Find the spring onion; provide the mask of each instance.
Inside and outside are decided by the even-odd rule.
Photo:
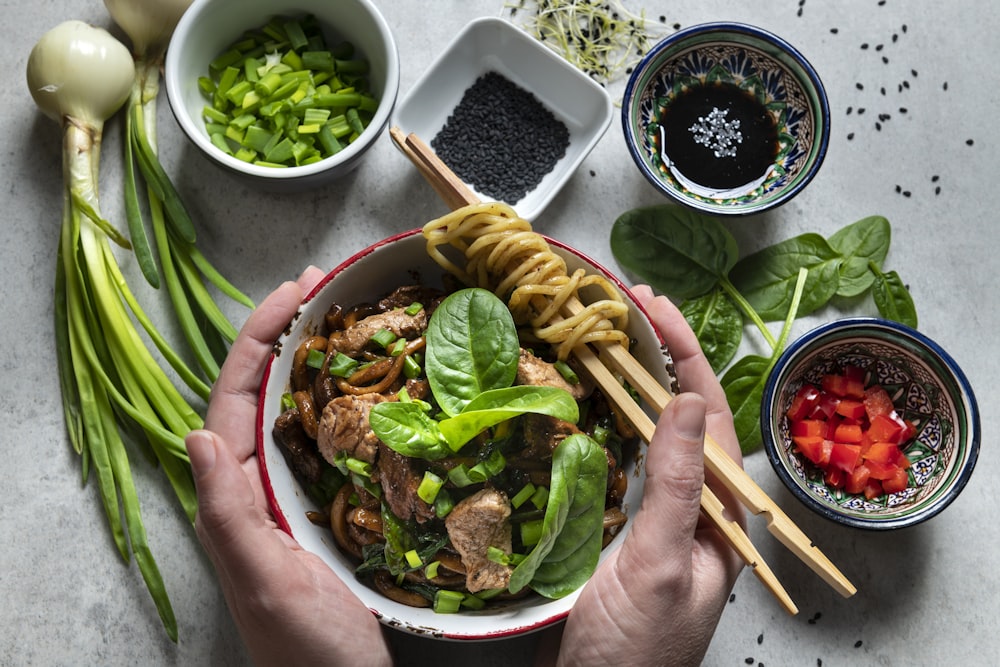
[[[444,480],[434,473],[428,470],[424,472],[423,477],[417,488],[417,494],[420,499],[429,504],[433,504],[439,492],[444,484]]]
[[[27,85],[41,112],[59,122],[63,133],[63,211],[55,280],[55,330],[62,402],[69,440],[81,458],[85,483],[92,465],[116,548],[127,563],[133,554],[170,638],[177,641],[176,620],[160,574],[149,547],[126,451],[126,440],[144,448],[162,467],[189,518],[193,521],[197,501],[182,436],[204,423],[157,362],[133,323],[133,317],[182,375],[194,376],[154,328],[127,285],[111,246],[112,241],[126,248],[131,244],[102,216],[98,192],[101,141],[105,122],[128,100],[136,69],[128,49],[106,31],[78,21],[65,21],[43,35],[31,51],[27,65]]]
[[[226,317],[209,291],[209,283],[223,294],[249,308],[253,308],[253,302],[224,278],[197,248],[195,227],[177,191],[157,157],[156,116],[160,72],[172,31],[192,0],[104,0],[109,13],[131,39],[136,72],[125,117],[125,206],[130,234],[140,268],[150,285],[159,287],[161,270],[180,329],[201,370],[210,382],[215,382],[222,361],[237,332],[235,327]],[[146,202],[156,247],[159,269],[145,230],[135,169],[137,164],[146,184]],[[207,384],[185,375],[185,380],[191,389],[207,400]]]

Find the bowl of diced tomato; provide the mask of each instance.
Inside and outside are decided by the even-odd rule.
[[[792,343],[779,358],[765,385],[761,417],[764,445],[773,468],[789,490],[809,508],[828,519],[857,528],[885,530],[911,526],[937,515],[961,493],[975,468],[980,442],[980,424],[977,404],[971,386],[956,362],[936,343],[911,327],[876,318],[847,318],[819,326]]]

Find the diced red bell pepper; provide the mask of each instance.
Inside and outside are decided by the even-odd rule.
[[[819,402],[820,398],[820,391],[812,385],[807,383],[802,385],[793,398],[789,407],[785,415],[793,422],[802,420],[810,416],[813,410]]]
[[[877,415],[882,415],[889,416],[895,412],[895,408],[887,391],[880,385],[873,385],[865,390],[863,399],[869,419],[873,421]]]
[[[823,390],[842,398],[863,399],[865,390],[863,381],[859,379],[855,379],[839,374],[826,374],[821,380],[821,386]]]
[[[804,419],[797,421],[791,423],[790,431],[792,436],[825,436],[827,432],[827,422],[816,419]]]
[[[794,436],[793,439],[797,450],[807,459],[814,464],[820,467],[826,467],[829,461],[829,458],[833,443],[820,436]]]
[[[870,476],[870,472],[865,464],[860,464],[848,475],[844,487],[847,492],[853,494],[858,494],[863,492],[868,483]]]
[[[882,481],[882,487],[884,492],[889,494],[901,492],[907,488],[909,484],[909,480],[908,475],[904,469],[897,467],[893,476]]]
[[[869,478],[869,480],[865,487],[863,493],[869,501],[883,494],[883,490],[882,484],[878,479]]]
[[[884,463],[873,460],[866,459],[864,464],[868,467],[871,479],[885,480],[893,477],[899,468],[895,463]]]
[[[858,464],[861,458],[861,449],[859,445],[853,445],[834,442],[830,457],[830,466],[849,474]]]
[[[830,468],[825,472],[824,480],[827,485],[834,488],[841,488],[844,486],[845,474],[843,471],[837,468]]]
[[[885,465],[895,465],[901,453],[897,445],[893,443],[882,441],[878,441],[872,443],[864,455],[864,458],[869,461],[873,461]]]
[[[863,434],[861,425],[857,424],[851,424],[843,423],[836,427],[833,440],[837,443],[850,444],[860,444],[862,440]]]
[[[877,414],[870,420],[870,426],[868,430],[869,437],[874,441],[898,444],[902,443],[903,426],[896,420],[885,414]]]
[[[836,412],[846,418],[856,421],[863,419],[866,415],[866,410],[863,402],[855,399],[843,398],[836,407]]]

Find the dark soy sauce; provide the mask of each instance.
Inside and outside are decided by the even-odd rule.
[[[660,150],[663,163],[686,188],[704,196],[737,196],[752,190],[768,178],[778,152],[778,129],[773,116],[752,94],[731,83],[718,82],[689,88],[679,93],[658,117]]]

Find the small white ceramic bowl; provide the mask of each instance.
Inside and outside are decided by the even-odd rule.
[[[399,58],[394,38],[387,22],[371,0],[293,0],[194,0],[179,22],[172,36],[165,62],[164,81],[169,104],[178,123],[191,142],[212,161],[244,183],[276,192],[299,191],[327,184],[353,170],[384,131],[396,102],[399,82]],[[312,164],[283,168],[254,165],[227,154],[212,144],[201,115],[207,101],[198,86],[198,78],[208,75],[209,63],[230,46],[246,31],[261,28],[272,16],[299,16],[312,14],[324,27],[328,44],[333,45],[342,40],[350,41],[356,48],[356,57],[367,58],[371,67],[368,76],[371,91],[381,102],[370,123],[359,138],[334,155]]]
[[[453,40],[402,98],[394,113],[393,124],[406,133],[414,133],[429,145],[440,132],[465,93],[482,74],[496,72],[532,95],[569,129],[569,145],[564,155],[534,188],[517,201],[504,201],[526,219],[534,220],[556,195],[607,130],[613,114],[611,99],[604,89],[574,66],[521,29],[504,19],[485,17],[470,22]],[[466,183],[484,202],[498,199],[477,190],[472,184]]]
[[[375,298],[416,280],[440,288],[442,271],[426,253],[426,242],[418,229],[382,241],[358,253],[328,274],[304,301],[292,322],[274,346],[274,352],[266,367],[261,387],[257,424],[257,448],[264,488],[277,523],[306,549],[320,556],[377,617],[387,626],[418,635],[451,640],[481,640],[498,639],[539,630],[566,617],[579,595],[579,590],[562,599],[550,600],[535,596],[478,611],[466,611],[456,614],[438,614],[427,608],[410,607],[391,600],[356,579],[353,562],[337,548],[331,530],[311,523],[306,514],[317,509],[294,477],[272,435],[273,426],[282,409],[281,396],[288,388],[294,353],[300,342],[319,329],[324,315],[334,302],[345,307]],[[577,251],[549,239],[552,249],[566,259],[569,272],[583,267],[592,274],[602,274],[617,284],[630,306],[629,333],[635,341],[629,350],[667,388],[672,383],[659,336],[628,290],[607,271]],[[638,508],[643,491],[645,444],[626,469],[628,485],[622,509],[632,517]],[[629,527],[629,522],[602,554],[603,559],[620,545]]]

